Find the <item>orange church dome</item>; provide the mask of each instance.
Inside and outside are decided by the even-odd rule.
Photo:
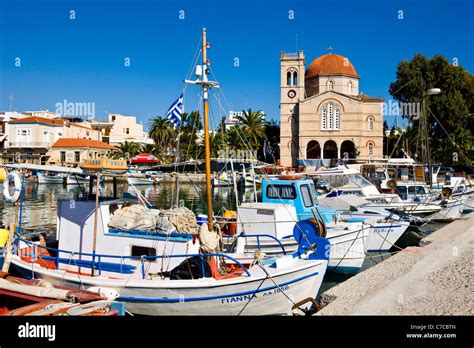
[[[359,78],[354,67],[347,58],[336,54],[329,53],[329,54],[324,55],[317,58],[311,63],[305,73],[305,79],[315,77],[321,75],[346,75],[355,77]]]

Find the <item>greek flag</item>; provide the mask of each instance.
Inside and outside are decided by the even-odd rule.
[[[173,124],[174,128],[178,128],[181,124],[181,116],[183,112],[184,107],[183,104],[183,93],[181,93],[180,97],[171,105],[166,114],[165,117],[167,117],[170,121]]]

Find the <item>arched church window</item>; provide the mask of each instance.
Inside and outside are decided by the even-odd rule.
[[[327,130],[328,129],[327,120],[328,116],[327,114],[327,110],[325,107],[322,111],[322,128],[323,130]]]
[[[287,86],[291,86],[291,81],[292,83],[291,78],[292,80],[291,74],[292,73],[288,71],[287,74]]]
[[[330,80],[328,82],[328,90],[333,90],[334,88],[334,81]]]
[[[373,142],[369,142],[368,145],[368,155],[371,156],[374,154],[374,144]]]
[[[293,74],[293,85],[296,86],[298,85],[298,75],[296,70]]]
[[[340,126],[340,110],[331,102],[329,102],[323,107],[321,115],[321,122],[322,130],[339,130]]]
[[[370,131],[372,131],[374,127],[374,118],[371,116],[369,116],[367,120],[367,124],[369,132]]]
[[[348,94],[352,94],[352,91],[353,85],[351,81],[349,81],[348,84]]]

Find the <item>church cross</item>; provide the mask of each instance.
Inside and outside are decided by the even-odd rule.
[[[333,49],[330,45],[327,49],[329,52],[329,54],[331,54]]]

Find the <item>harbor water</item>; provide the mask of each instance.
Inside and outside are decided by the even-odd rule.
[[[83,197],[83,191],[87,192],[87,187],[74,185],[26,183],[24,191],[25,197],[21,213],[22,227],[31,231],[40,229],[53,236],[55,232],[57,199],[74,200]],[[154,206],[161,209],[170,208],[176,201],[176,186],[172,183],[163,183],[153,186],[139,186],[131,187],[126,183],[118,183],[118,197],[127,196],[136,197],[135,188]],[[421,228],[408,230],[395,247],[388,252],[374,252],[368,253],[362,269],[366,269],[384,260],[406,246],[418,245],[418,240],[445,225],[438,223],[429,223]],[[205,186],[201,184],[192,184],[188,183],[179,185],[178,205],[188,207],[196,214],[206,214],[206,203]],[[221,215],[226,210],[235,210],[237,201],[232,188],[220,187],[213,189],[214,214]],[[1,192],[0,194],[0,211],[1,223],[7,227],[11,223],[17,221],[20,212],[13,206],[4,202]],[[351,277],[353,275],[335,274],[327,273],[320,293]],[[255,192],[252,187],[238,192],[238,203],[255,201]],[[101,195],[112,196],[112,183],[104,183],[101,188]],[[257,192],[257,199],[260,200],[260,192]]]

